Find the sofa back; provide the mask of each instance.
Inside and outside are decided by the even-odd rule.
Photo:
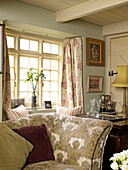
[[[102,169],[103,153],[107,138],[110,131],[112,127],[112,124],[108,121],[94,119],[77,117],[73,116],[69,116],[59,115],[51,113],[37,113],[39,114],[34,114],[21,118],[9,120],[4,122],[8,127],[13,128],[19,128],[24,126],[28,126],[44,124],[46,125],[48,134],[50,138],[52,144],[54,155],[56,160],[63,163],[73,165],[78,165],[84,167],[86,167],[86,169]]]

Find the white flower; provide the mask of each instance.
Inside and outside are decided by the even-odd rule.
[[[113,170],[118,170],[118,166],[117,162],[114,161],[110,166]]]
[[[120,168],[123,170],[128,170],[128,165],[122,165]]]

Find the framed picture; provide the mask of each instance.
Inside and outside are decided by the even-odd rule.
[[[51,101],[44,101],[44,108],[47,109],[52,109],[52,105]]]
[[[3,72],[3,66],[4,52],[4,25],[2,24],[0,24],[0,74],[4,73]]]
[[[11,99],[11,109],[15,108],[21,105],[25,105],[25,99],[23,98],[20,98],[16,99]]]
[[[102,40],[95,39],[91,38],[87,38],[86,41],[86,64],[90,66],[104,66],[105,62],[104,55],[104,41]]]
[[[102,92],[103,90],[103,77],[101,76],[92,76],[88,75],[87,78],[87,92],[91,92],[89,93],[94,92],[92,93],[98,92]]]

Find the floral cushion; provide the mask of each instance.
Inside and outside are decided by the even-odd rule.
[[[26,116],[23,118],[14,119],[6,121],[4,123],[11,128],[19,128],[25,126],[45,124],[47,129],[48,134],[50,138],[55,158],[56,161],[69,165],[74,165],[86,168],[87,169],[102,169],[103,153],[107,137],[112,127],[112,124],[108,121],[94,119],[77,117],[73,116],[69,116],[47,113],[37,113],[39,114],[34,114]]]

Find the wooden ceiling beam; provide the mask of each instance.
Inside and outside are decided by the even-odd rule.
[[[63,10],[56,12],[57,16],[56,21],[59,22],[64,22],[69,21],[75,19],[76,19],[87,16],[91,14],[95,14],[95,13],[110,9],[116,7],[123,5],[128,4],[128,0],[93,0],[73,6],[64,10]]]

